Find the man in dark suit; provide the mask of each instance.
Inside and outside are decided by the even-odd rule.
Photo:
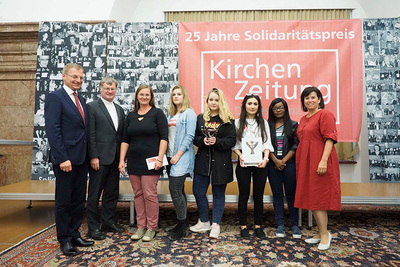
[[[83,219],[89,161],[87,155],[88,125],[88,120],[85,99],[76,93],[81,87],[83,80],[83,67],[74,63],[65,64],[62,75],[64,86],[48,95],[45,100],[45,127],[47,136],[50,146],[50,158],[56,178],[55,201],[55,215],[57,236],[62,252],[66,255],[76,255],[78,251],[75,246],[91,246],[95,242],[82,239],[79,232],[79,228]]]
[[[106,77],[101,80],[99,87],[101,96],[97,101],[90,102],[87,107],[89,115],[89,146],[90,168],[89,172],[90,176],[87,206],[88,229],[89,228],[88,236],[96,240],[101,240],[106,238],[101,231],[121,233],[125,230],[115,222],[115,215],[119,192],[119,172],[118,168],[122,135],[123,130],[124,114],[123,108],[113,102],[117,90],[118,82],[111,77]],[[102,196],[101,227],[98,213],[99,199],[102,192]]]

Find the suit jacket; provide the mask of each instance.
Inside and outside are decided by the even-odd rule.
[[[70,160],[73,165],[79,165],[83,164],[86,158],[87,154],[88,126],[88,119],[85,99],[78,94],[79,100],[84,111],[86,124],[85,124],[81,115],[77,107],[65,90],[66,89],[61,88],[49,94],[45,100],[45,127],[47,136],[50,146],[50,161],[54,164],[59,164],[65,161]]]
[[[89,155],[90,159],[99,157],[100,165],[107,165],[112,164],[116,156],[119,157],[120,148],[123,130],[123,126],[125,115],[122,107],[114,103],[117,112],[118,120],[118,128],[116,131],[112,119],[104,103],[101,99],[96,100],[87,105],[89,116]]]

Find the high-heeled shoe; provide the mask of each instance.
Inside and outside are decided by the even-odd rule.
[[[323,244],[319,243],[318,248],[320,250],[326,250],[330,248],[331,240],[332,240],[332,236],[328,231],[329,239],[329,240],[327,244]]]
[[[320,242],[320,238],[307,238],[309,239],[305,239],[305,242],[309,244],[318,244]]]

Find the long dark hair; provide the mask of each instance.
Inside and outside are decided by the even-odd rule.
[[[241,105],[241,109],[239,121],[239,127],[237,131],[237,139],[240,140],[242,139],[244,129],[247,125],[246,116],[247,118],[246,106],[247,100],[253,98],[257,99],[258,105],[258,109],[255,118],[258,127],[261,133],[262,141],[265,142],[267,141],[267,133],[266,133],[264,120],[262,114],[262,108],[261,101],[259,96],[254,94],[250,94],[252,95],[246,95],[243,100]]]
[[[285,114],[283,119],[284,121],[284,135],[288,138],[289,142],[291,142],[293,138],[293,125],[292,121],[290,117],[289,110],[287,103],[283,98],[276,98],[270,103],[268,121],[270,129],[271,137],[274,146],[275,148],[276,138],[275,117],[273,112],[273,108],[276,104],[281,103],[283,104],[285,110]]]

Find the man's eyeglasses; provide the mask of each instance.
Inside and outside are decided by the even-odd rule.
[[[66,73],[64,74],[70,77],[75,80],[79,80],[83,81],[83,76],[71,75],[70,75]]]
[[[113,91],[111,92],[118,90],[115,88],[104,88],[103,86],[102,90],[109,91]]]
[[[284,106],[278,106],[280,107],[276,107],[272,108],[273,111],[277,111],[284,110]]]

